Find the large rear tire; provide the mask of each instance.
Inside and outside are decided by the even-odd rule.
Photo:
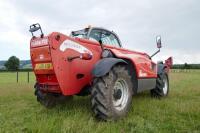
[[[51,108],[55,106],[56,104],[55,97],[51,94],[47,93],[43,93],[43,92],[39,90],[35,90],[35,94],[37,98],[37,100],[39,103],[47,108]]]
[[[169,91],[169,82],[168,75],[165,71],[164,73],[158,74],[158,76],[156,82],[156,86],[155,88],[151,90],[151,96],[154,97],[160,98],[162,97],[166,97],[168,95]]]
[[[62,103],[66,103],[64,102],[69,101],[73,99],[73,96],[65,96],[61,94],[54,93],[42,92],[42,91],[38,89],[37,85],[36,84],[35,94],[37,98],[37,100],[39,103],[47,108],[52,108],[58,104]]]
[[[103,120],[116,120],[126,115],[130,107],[132,99],[133,91],[133,86],[130,74],[126,67],[122,65],[118,65],[113,67],[111,71],[106,75],[102,77],[96,78],[94,79],[91,94],[91,98],[92,110],[94,113],[96,118]]]

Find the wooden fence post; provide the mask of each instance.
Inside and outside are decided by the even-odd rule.
[[[18,70],[17,72],[17,84],[18,82]]]
[[[28,79],[27,80],[29,84],[29,72],[28,70],[27,77]]]

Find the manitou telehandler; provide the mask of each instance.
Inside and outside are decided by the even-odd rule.
[[[116,120],[126,115],[131,104],[132,96],[146,90],[150,90],[151,95],[158,98],[167,96],[169,92],[169,84],[168,73],[172,63],[172,57],[168,58],[165,63],[161,62],[156,63],[152,61],[152,57],[160,51],[161,45],[161,37],[157,35],[157,43],[158,51],[151,56],[145,53],[130,50],[123,48],[119,38],[114,32],[103,28],[93,27],[90,26],[82,30],[74,31],[68,36],[58,32],[53,32],[45,37],[42,31],[41,27],[38,23],[30,26],[30,31],[32,35],[30,42],[30,53],[33,69],[36,77],[35,92],[38,102],[47,107],[51,107],[57,103],[57,101],[68,100],[74,95],[91,95],[91,108],[97,118],[103,120]],[[33,34],[37,31],[41,33],[38,37]]]

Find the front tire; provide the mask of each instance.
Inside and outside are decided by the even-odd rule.
[[[96,78],[94,79],[91,94],[91,99],[92,109],[96,117],[97,118],[103,120],[116,120],[126,115],[130,107],[132,99],[133,91],[133,86],[130,74],[126,67],[121,65],[118,65],[113,67],[111,71],[106,75],[102,77]]]
[[[169,91],[169,82],[168,75],[165,71],[164,73],[158,74],[158,76],[156,80],[156,86],[155,88],[151,90],[151,96],[154,97],[159,97],[157,98],[166,97],[168,95]]]

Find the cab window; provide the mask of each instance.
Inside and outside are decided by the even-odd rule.
[[[89,36],[89,40],[96,41],[96,42],[100,42],[101,39],[102,44],[115,46],[116,47],[120,47],[120,44],[116,36],[111,32],[101,29],[92,29]]]
[[[106,31],[102,31],[101,40],[103,44],[107,45],[111,45],[116,47],[120,47],[119,41],[118,40],[114,34],[110,32]]]
[[[89,39],[90,40],[98,42],[101,40],[101,30],[98,29],[94,29],[90,32]]]

